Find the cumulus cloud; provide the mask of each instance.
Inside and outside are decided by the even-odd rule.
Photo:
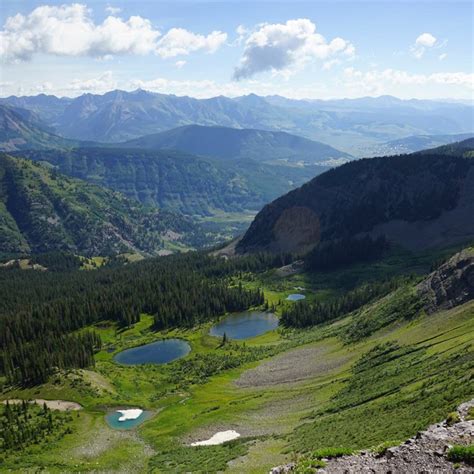
[[[186,61],[182,60],[180,60],[175,62],[175,66],[179,69],[181,69],[186,63]]]
[[[415,44],[427,47],[431,47],[434,46],[437,40],[432,34],[428,33],[423,33],[416,38]]]
[[[413,56],[418,59],[421,59],[425,53],[426,49],[434,47],[437,43],[437,38],[430,33],[425,32],[420,35],[416,38],[415,43],[410,49]]]
[[[288,71],[302,66],[309,61],[315,59],[320,59],[324,60],[336,55],[350,57],[356,53],[353,45],[345,39],[337,37],[328,42],[321,34],[316,33],[316,26],[308,19],[295,19],[282,24],[261,24],[254,33],[249,34],[245,42],[245,48],[240,63],[234,71],[234,79],[238,80],[251,77],[258,73],[268,71]]]
[[[163,36],[151,23],[148,19],[138,16],[131,16],[127,21],[115,16],[118,10],[108,6],[110,14],[101,24],[94,23],[89,9],[83,3],[57,6],[40,6],[27,15],[18,14],[7,19],[3,29],[0,33],[0,57],[7,61],[25,61],[40,53],[67,56],[89,56],[98,57],[127,54],[144,55],[152,53],[165,57],[169,57],[201,50],[213,52],[225,41],[226,34],[219,32],[212,32],[209,36],[196,35],[186,30],[173,28]]]
[[[220,31],[213,31],[207,36],[196,34],[181,28],[172,28],[162,37],[158,43],[157,53],[164,58],[173,57],[180,55],[187,55],[192,52],[202,50],[211,53],[215,52],[218,48],[224,44],[227,38],[227,34]]]

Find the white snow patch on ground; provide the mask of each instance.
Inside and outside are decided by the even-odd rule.
[[[124,410],[117,410],[118,413],[121,413],[122,417],[119,417],[118,421],[124,421],[136,419],[143,413],[143,410],[139,409],[128,409]]]
[[[218,432],[211,437],[207,440],[191,443],[191,446],[201,446],[218,445],[228,441],[236,439],[240,437],[240,434],[234,430],[228,430],[224,431]]]

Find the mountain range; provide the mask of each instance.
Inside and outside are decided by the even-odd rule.
[[[237,246],[237,251],[241,253],[264,251],[305,253],[323,242],[363,236],[385,236],[391,243],[413,250],[445,246],[471,240],[474,236],[474,146],[474,138],[462,142],[415,154],[365,159],[351,162],[327,172],[265,206],[259,213]]]
[[[216,97],[209,99],[200,99],[155,93],[142,90],[130,92],[115,90],[102,95],[85,94],[73,99],[42,95],[27,97],[12,96],[0,99],[0,103],[26,109],[37,114],[40,119],[57,134],[71,139],[106,142],[118,142],[191,124],[237,128],[246,128],[286,132],[322,142],[353,155],[362,156],[370,154],[376,146],[391,140],[417,135],[472,133],[472,121],[473,107],[467,104],[418,100],[405,101],[388,96],[369,98],[323,101],[286,99],[278,96],[261,97],[253,94],[236,98]]]
[[[30,119],[37,113],[7,106],[0,105],[0,114],[5,120],[0,128],[0,149],[7,151],[16,150],[15,154],[36,161],[47,161],[65,174],[114,189],[144,204],[177,211],[190,215],[208,215],[221,212],[257,211],[267,202],[299,185],[335,164],[349,160],[351,156],[323,144],[284,133],[216,127],[188,126],[118,144],[105,144],[66,139],[53,134],[36,120]]]
[[[4,254],[25,254],[61,250],[90,256],[114,254],[133,251],[151,255],[170,249],[185,248],[192,245],[196,229],[190,220],[169,212],[146,208],[116,192],[61,175],[43,165],[26,160],[12,157],[3,153],[0,157],[0,252]]]
[[[79,145],[77,141],[69,140],[54,134],[49,128],[42,123],[35,113],[25,109],[15,108],[7,106],[0,106],[0,150],[9,152],[17,150],[28,149],[68,148]]]

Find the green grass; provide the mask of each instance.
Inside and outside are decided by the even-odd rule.
[[[233,342],[219,349],[220,339],[208,335],[211,322],[189,330],[151,332],[152,316],[144,315],[132,328],[120,330],[113,323],[101,323],[94,327],[104,341],[104,348],[96,357],[96,368],[92,371],[71,371],[59,374],[43,386],[26,389],[18,388],[1,394],[1,398],[40,398],[74,400],[85,407],[72,421],[72,432],[39,452],[10,459],[5,467],[14,470],[45,469],[49,472],[104,471],[132,468],[139,472],[228,471],[256,473],[267,472],[273,466],[298,458],[302,469],[313,469],[322,458],[376,446],[375,450],[396,444],[429,425],[445,418],[460,403],[473,397],[473,368],[474,302],[432,315],[409,311],[410,289],[406,288],[384,299],[330,324],[304,330],[276,330],[244,342]],[[344,269],[329,275],[298,275],[282,280],[272,273],[244,276],[244,286],[264,286],[266,297],[271,304],[281,300],[297,286],[307,287],[309,299],[330,298],[342,291],[337,285],[344,281],[349,285],[385,272],[393,275],[401,271],[402,257],[393,257],[364,268]],[[241,388],[234,383],[244,372],[283,352],[300,347],[322,349],[328,364],[309,378],[298,382],[272,386]],[[190,342],[192,352],[180,361],[165,365],[123,366],[112,361],[118,351],[167,337],[178,337]],[[153,416],[136,430],[125,434],[113,431],[105,424],[104,415],[108,407],[140,407],[152,411]],[[190,447],[190,441],[207,438],[218,431],[236,428],[243,436],[237,440],[216,447]],[[409,268],[426,268],[433,255],[411,259]],[[350,329],[362,324],[365,328],[355,340],[345,337]],[[102,450],[96,452],[92,446],[99,441]],[[397,317],[391,317],[398,307]]]
[[[237,457],[247,453],[247,447],[245,443],[241,441],[233,441],[217,446],[187,447],[180,447],[173,449],[163,451],[159,454],[153,457],[149,467],[152,472],[191,472],[197,470],[197,465],[200,472],[215,472],[225,470],[229,461]]]
[[[450,448],[447,454],[448,459],[452,462],[463,462],[469,465],[474,466],[474,444],[466,446],[454,446]]]
[[[472,317],[474,306],[470,305],[453,311],[454,315],[443,313],[422,318],[399,329],[394,328],[384,337],[383,332],[371,340],[379,342],[393,341],[391,346],[386,346],[386,353],[381,349],[366,353],[355,366],[343,387],[334,395],[329,403],[315,411],[308,422],[296,429],[291,438],[291,445],[294,450],[305,452],[318,447],[331,447],[344,446],[354,449],[361,449],[394,439],[405,439],[432,423],[441,420],[460,403],[473,397],[472,370],[474,366],[474,354],[472,348],[472,336],[474,329]],[[411,326],[412,330],[424,328],[417,332],[419,339],[406,340],[404,336]],[[445,332],[437,335],[436,330],[441,318],[445,318]]]

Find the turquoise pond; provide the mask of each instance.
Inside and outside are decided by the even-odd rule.
[[[290,294],[286,299],[286,300],[291,301],[297,301],[302,300],[306,298],[306,296],[302,294]]]
[[[123,421],[119,421],[119,418],[123,415],[117,411],[112,411],[105,416],[107,423],[111,428],[119,430],[127,430],[132,429],[138,426],[145,421],[151,417],[152,413],[147,411],[143,411],[143,413],[137,418]]]
[[[185,356],[191,351],[191,347],[186,341],[179,339],[166,339],[163,340],[140,346],[125,350],[115,355],[114,360],[119,363],[127,365],[134,365],[151,363],[156,364],[164,364],[175,360]]]
[[[274,329],[278,326],[278,318],[273,314],[269,313],[249,311],[249,312],[238,313],[227,316],[211,328],[210,335],[222,337],[224,332],[229,339],[248,339],[265,333]]]

